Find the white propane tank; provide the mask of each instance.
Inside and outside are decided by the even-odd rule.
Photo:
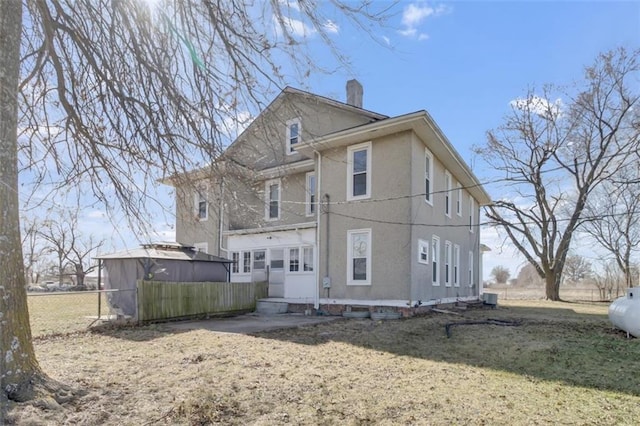
[[[640,337],[640,287],[634,287],[632,288],[628,288],[626,296],[621,297],[617,299],[610,305],[608,310],[609,318],[614,327],[622,330],[635,337]]]

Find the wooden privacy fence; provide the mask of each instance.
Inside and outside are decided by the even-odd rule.
[[[204,282],[166,282],[137,280],[137,295],[138,321],[149,321],[198,316],[203,315],[255,310],[257,299],[266,298],[268,294],[268,283],[264,282],[254,283]]]

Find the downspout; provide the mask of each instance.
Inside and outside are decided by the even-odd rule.
[[[326,201],[326,213],[325,211],[326,219],[326,234],[325,257],[325,273],[328,281],[329,275],[329,268],[330,262],[329,258],[330,252],[329,240],[330,232],[330,198],[329,194],[325,193],[324,197]],[[327,298],[330,298],[330,286],[327,286]],[[324,288],[324,281],[323,286]]]
[[[225,253],[225,257],[227,257],[229,251],[223,245],[223,243],[224,211],[225,184],[224,177],[221,184],[221,193],[219,209],[219,233],[218,237],[219,243],[218,252],[218,256],[222,257],[222,251],[226,252]],[[230,282],[230,277],[228,281]]]
[[[316,204],[315,208],[316,212],[316,246],[315,261],[316,269],[315,267],[316,279],[316,291],[314,297],[314,308],[317,312],[319,308],[321,281],[321,275],[319,271],[320,253],[320,233],[321,223],[320,204],[318,201],[318,194],[320,194],[321,182],[322,158],[320,153],[316,151],[317,160],[316,183],[317,181],[316,190]]]

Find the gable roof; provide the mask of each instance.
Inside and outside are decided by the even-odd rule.
[[[480,205],[486,205],[492,201],[480,182],[426,110],[415,112],[374,122],[328,134],[311,141],[301,143],[296,150],[307,156],[312,156],[315,152],[319,153],[328,149],[346,146],[408,130],[412,130],[426,145],[426,141],[434,141],[428,145],[429,149],[459,181],[462,186],[473,195]]]
[[[154,244],[145,244],[138,248],[132,249],[127,249],[114,253],[97,256],[94,258],[101,259],[155,259],[176,260],[205,262],[228,263],[233,263],[233,261],[196,250],[191,246],[183,245],[179,243],[156,243]]]

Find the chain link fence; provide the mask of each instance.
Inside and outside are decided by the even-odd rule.
[[[117,292],[122,292],[126,291],[135,293],[136,289],[131,290],[110,290],[71,292],[64,291],[40,293],[28,293],[27,297],[31,328],[33,337],[39,337],[87,330],[92,326],[119,319],[119,312],[113,309],[109,303],[110,298]]]

